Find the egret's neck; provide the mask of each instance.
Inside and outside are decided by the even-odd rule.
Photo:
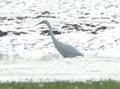
[[[57,40],[56,39],[54,36],[52,29],[52,28],[49,22],[46,23],[49,29],[50,36],[51,36],[53,41]]]

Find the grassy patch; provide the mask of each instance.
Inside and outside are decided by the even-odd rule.
[[[80,82],[49,82],[45,83],[41,82],[37,83],[32,82],[28,82],[22,83],[24,82],[20,83],[21,82],[17,83],[15,82],[9,83],[0,83],[0,89],[120,89],[120,82],[112,81],[113,80],[110,80],[106,81],[94,81]]]

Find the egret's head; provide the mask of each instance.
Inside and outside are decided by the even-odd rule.
[[[46,20],[44,20],[39,23],[34,26],[36,26],[40,24],[48,24],[50,23]]]
[[[46,20],[44,20],[40,22],[40,24],[44,23],[48,23],[48,21]]]

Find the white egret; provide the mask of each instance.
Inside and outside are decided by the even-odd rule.
[[[59,52],[64,58],[72,58],[78,56],[83,56],[83,54],[79,52],[76,48],[68,44],[64,43],[61,42],[56,39],[53,33],[52,28],[50,24],[47,20],[43,20],[43,21],[37,24],[38,25],[44,23],[48,26],[50,35],[56,48]]]

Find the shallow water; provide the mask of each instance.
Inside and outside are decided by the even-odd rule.
[[[30,61],[30,60],[25,61],[21,60],[11,61],[4,61],[0,62],[0,81],[4,82],[7,81],[17,81],[21,82],[26,81],[61,81],[65,80],[74,81],[79,81],[96,80],[105,80],[110,79],[120,81],[119,78],[120,77],[119,62],[120,62],[119,59],[103,58],[82,58],[76,57],[78,58],[70,59],[58,59],[40,60],[34,60]]]

